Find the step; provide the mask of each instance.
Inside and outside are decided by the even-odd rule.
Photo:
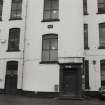
[[[59,96],[58,99],[67,100],[84,100],[84,98],[80,96]]]

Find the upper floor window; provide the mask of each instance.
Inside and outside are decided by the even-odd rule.
[[[2,20],[2,12],[3,4],[3,0],[0,0],[0,20]]]
[[[84,49],[88,49],[88,24],[84,24]]]
[[[19,51],[19,47],[20,33],[20,28],[12,28],[11,30],[10,28],[9,34],[8,47],[8,51]]]
[[[101,75],[101,86],[105,88],[105,60],[101,60],[100,63]]]
[[[101,48],[105,48],[105,23],[100,23],[99,26],[99,47]]]
[[[14,20],[17,19],[21,19],[22,7],[22,0],[12,0],[11,10],[11,14],[10,19]]]
[[[58,60],[58,35],[54,34],[45,34],[47,35],[43,35],[42,38],[42,62],[54,62]]]
[[[44,6],[43,19],[45,21],[54,21],[58,20],[59,14],[59,0],[44,0]]]
[[[87,0],[83,0],[83,11],[84,15],[85,15],[89,14],[87,12]]]
[[[105,14],[105,0],[98,0],[98,13],[101,14]]]

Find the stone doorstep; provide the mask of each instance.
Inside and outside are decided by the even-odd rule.
[[[59,96],[58,99],[65,100],[84,100],[86,98],[79,96]]]

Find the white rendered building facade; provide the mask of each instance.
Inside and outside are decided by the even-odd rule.
[[[72,0],[74,1],[66,0],[22,0],[3,0],[2,17],[0,24],[2,28],[1,29],[1,39],[0,37],[1,45],[0,59],[1,65],[0,88],[5,90],[8,94],[8,92],[14,92],[18,89],[22,90],[36,93],[43,92],[43,93],[47,92],[53,93],[57,92],[65,96],[81,96],[83,91],[99,91],[100,87],[104,87],[104,71],[105,65],[104,60],[105,36],[104,38],[105,32],[104,33],[105,27],[104,26],[105,18],[104,20],[105,14],[105,2],[101,0],[95,0],[91,1],[87,0]],[[10,85],[10,83],[13,84],[15,85]]]

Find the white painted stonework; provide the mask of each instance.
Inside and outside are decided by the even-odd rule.
[[[59,61],[60,61],[62,57],[68,60],[70,60],[66,57],[81,57],[81,59],[84,55],[83,38],[83,11],[82,0],[72,0],[74,1],[69,0],[63,1],[65,0],[59,0],[59,17],[60,21],[56,22],[41,22],[43,19],[43,5],[44,1],[42,0],[29,0],[28,3],[27,15],[26,22],[25,48],[24,59],[24,63],[23,86],[23,90],[47,92],[54,92],[54,87],[55,85],[59,85],[59,71],[60,69],[58,64],[40,64],[41,60],[42,42],[42,35],[52,33],[58,34],[58,57]],[[53,28],[51,29],[47,28],[48,26],[49,25],[53,25]],[[82,61],[80,60],[79,60],[80,62]]]
[[[84,16],[84,23],[88,23],[88,30],[89,50],[85,50],[85,59],[89,60],[90,63],[88,64],[90,65],[89,68],[89,78],[90,86],[90,90],[94,91],[98,91],[101,86],[101,79],[100,75],[101,77],[100,68],[100,60],[105,59],[105,49],[99,49],[99,25],[98,27],[99,23],[101,23],[105,22],[105,14],[100,14],[102,15],[97,14],[98,12],[97,4],[97,0],[92,0],[94,1],[87,0],[88,9],[88,13],[89,15]],[[94,66],[93,62],[95,59],[96,63]]]
[[[6,63],[9,61],[18,61],[18,83],[17,85],[18,89],[21,89],[22,85],[22,80],[23,64],[23,59],[24,43],[24,38],[25,28],[25,24],[26,8],[26,0],[23,0],[22,11],[22,20],[18,20],[14,21],[8,19],[10,19],[11,5],[11,0],[4,0],[3,5],[2,21],[0,21],[0,89],[4,89],[5,85],[6,68]],[[10,28],[19,28],[21,29],[20,38],[20,43],[19,48],[20,48],[19,50],[21,51],[17,52],[9,52],[7,51],[8,47],[8,43],[9,31]]]
[[[3,7],[3,15],[2,20],[4,21],[0,21],[0,89],[4,89],[5,85],[6,65],[7,61],[18,61],[18,84],[17,88],[25,91],[44,92],[55,92],[55,85],[59,85],[60,68],[59,64],[41,64],[42,40],[42,35],[51,33],[58,34],[58,62],[63,63],[78,63],[82,63],[83,58],[85,58],[85,60],[89,60],[89,80],[90,90],[88,91],[98,91],[101,86],[100,67],[100,60],[105,59],[105,50],[101,49],[98,49],[99,45],[99,33],[98,24],[104,22],[105,22],[105,14],[99,15],[95,14],[97,13],[97,0],[87,0],[88,2],[88,14],[90,15],[83,16],[83,1],[81,0],[59,0],[59,17],[60,21],[54,22],[42,22],[43,18],[43,8],[44,0],[23,0],[22,9],[22,20],[11,21],[10,18],[11,0],[4,0]],[[21,28],[20,39],[20,51],[18,52],[7,52],[9,29],[12,28]],[[88,24],[88,28],[89,48],[88,50],[84,50],[84,35],[83,26],[84,22]],[[47,25],[53,25],[53,28],[49,29]],[[94,59],[96,62],[96,64],[93,64]]]

